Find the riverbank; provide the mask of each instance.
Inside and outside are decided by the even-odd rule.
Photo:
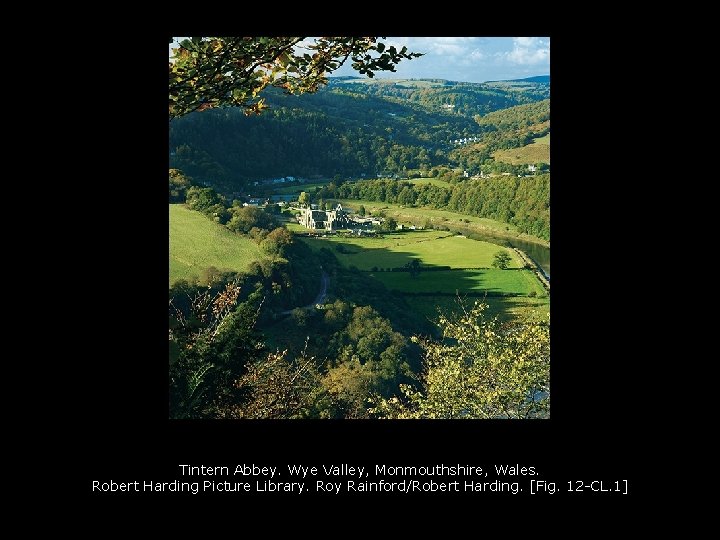
[[[517,248],[513,248],[514,250],[525,263],[531,268],[542,284],[548,293],[550,293],[550,282],[545,273],[543,269],[531,258],[527,254],[521,250]]]

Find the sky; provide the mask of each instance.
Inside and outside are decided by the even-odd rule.
[[[398,49],[406,45],[410,51],[425,53],[422,57],[410,60],[403,60],[396,67],[396,72],[378,72],[375,78],[436,78],[464,82],[480,82],[523,78],[540,75],[550,75],[550,37],[389,37],[383,41],[389,46],[394,44]],[[349,60],[345,65],[333,73],[332,76],[362,76],[352,69]]]
[[[398,47],[407,46],[410,51],[426,53],[422,57],[411,60],[404,60],[396,67],[397,72],[378,72],[376,78],[437,78],[463,82],[480,82],[513,79],[550,74],[550,37],[388,37],[384,43]],[[334,72],[332,76],[351,75],[358,75],[348,64]]]

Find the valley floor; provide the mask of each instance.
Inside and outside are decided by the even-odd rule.
[[[409,230],[385,234],[379,238],[332,236],[322,237],[301,237],[313,250],[329,247],[343,266],[360,270],[390,289],[403,295],[408,303],[426,318],[436,319],[439,311],[454,311],[458,309],[458,299],[463,299],[470,304],[477,300],[489,304],[490,315],[498,315],[502,318],[546,317],[549,312],[549,293],[532,270],[525,269],[523,260],[514,250],[487,242],[474,240],[448,232],[431,230],[415,231]],[[492,268],[493,255],[499,251],[505,251],[512,257],[507,270]],[[420,271],[415,277],[401,268],[414,259],[420,260]]]

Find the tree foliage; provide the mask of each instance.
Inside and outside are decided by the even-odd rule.
[[[332,308],[337,313],[333,317],[348,317],[347,327],[335,333],[327,348],[335,353],[333,362],[334,366],[329,368],[324,378],[324,383],[343,415],[349,418],[360,418],[367,417],[368,397],[375,394],[390,396],[398,382],[409,376],[410,370],[407,360],[407,341],[403,335],[393,330],[389,320],[383,318],[370,306],[355,307],[351,313],[340,303]]]
[[[411,261],[407,262],[404,266],[408,271],[412,278],[416,278],[420,274],[421,270],[421,263],[417,258],[413,258]]]
[[[512,419],[545,417],[549,414],[550,398],[550,323],[530,322],[501,324],[497,319],[489,320],[483,316],[488,304],[477,303],[456,318],[440,317],[439,323],[443,330],[443,341],[431,341],[414,338],[424,349],[425,371],[419,391],[408,385],[400,385],[403,398],[375,398],[376,407],[370,411],[382,418],[484,419],[495,418],[508,418]]]
[[[381,230],[391,232],[396,230],[398,225],[396,219],[392,217],[388,217],[381,223],[380,228]]]
[[[285,254],[286,248],[293,243],[293,234],[284,227],[277,227],[269,233],[261,243],[261,249],[269,255],[279,257],[283,257]]]
[[[236,206],[229,209],[231,216],[226,226],[230,230],[235,232],[248,233],[254,228],[269,230],[274,229],[278,225],[277,221],[272,214],[268,213],[257,207],[251,206]]]
[[[508,177],[500,177],[481,179],[464,179],[450,178],[452,184],[448,187],[426,184],[414,184],[404,181],[380,179],[344,183],[332,193],[326,186],[317,192],[316,196],[398,203],[398,195],[405,191],[413,193],[415,205],[450,210],[458,213],[490,218],[515,225],[520,231],[546,239],[550,238],[550,174],[541,174],[536,176],[524,178]]]
[[[219,418],[274,419],[290,419],[319,418],[329,406],[328,392],[322,384],[320,376],[315,366],[314,359],[303,356],[294,361],[288,359],[286,352],[271,353],[265,358],[248,366],[247,372],[238,379],[234,386],[247,395],[244,401],[221,410]]]
[[[256,299],[238,305],[240,288],[236,282],[232,282],[214,295],[208,290],[190,290],[191,297],[185,299],[184,305],[176,304],[174,297],[170,303],[170,417],[175,418],[202,418],[215,416],[217,410],[237,400],[239,391],[232,385],[244,371],[247,364],[262,355],[263,345],[255,331],[256,311]]]
[[[502,250],[495,253],[492,264],[493,267],[498,268],[504,270],[508,268],[508,266],[512,259],[508,252],[504,250]]]
[[[180,169],[169,168],[169,202],[185,202],[187,190],[192,186],[192,179],[183,173]]]
[[[311,199],[308,193],[304,191],[302,191],[299,196],[298,198],[298,202],[301,206],[302,207],[309,207]]]
[[[334,71],[351,58],[353,69],[372,78],[376,71],[395,71],[395,65],[402,60],[418,57],[419,53],[408,52],[406,46],[399,50],[393,46],[387,47],[375,37],[321,37],[305,43],[306,37],[192,37],[181,42],[169,63],[169,114],[171,119],[193,112],[220,106],[240,106],[248,114],[261,112],[266,106],[260,94],[265,87],[272,86],[282,88],[286,93],[297,94],[317,91],[320,85],[328,84],[326,74]]]

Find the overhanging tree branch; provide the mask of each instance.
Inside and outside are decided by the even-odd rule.
[[[392,46],[388,48],[374,37],[320,37],[307,47],[313,54],[298,52],[295,48],[305,37],[195,37],[181,42],[169,64],[169,118],[176,118],[191,112],[221,106],[240,106],[248,114],[261,112],[266,106],[258,94],[268,86],[282,87],[286,93],[297,94],[316,91],[320,85],[327,83],[326,74],[334,71],[344,64],[348,58],[353,58],[353,69],[372,77],[376,71],[388,70],[395,71],[394,66],[402,60],[420,57],[420,53],[408,52],[404,46],[399,52]]]

